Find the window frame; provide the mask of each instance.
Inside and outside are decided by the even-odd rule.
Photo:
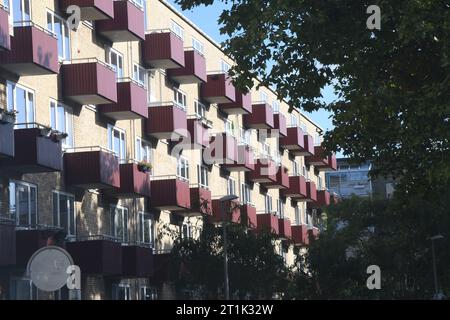
[[[24,122],[28,124],[30,123],[34,123],[36,118],[36,99],[35,90],[26,87],[20,84],[7,80],[6,85],[6,106],[7,110],[12,111],[21,112],[17,108],[17,88],[23,90],[25,93],[25,115],[26,121]],[[11,87],[12,98],[10,99],[9,94],[10,96],[9,88]],[[25,128],[22,125],[18,126],[16,124],[16,128]],[[31,119],[29,112],[31,108],[31,112],[32,110]],[[15,123],[19,123],[18,122],[17,116]],[[31,94],[32,98],[32,101],[29,99]],[[10,101],[14,105],[10,106]]]
[[[182,26],[172,19],[171,18],[170,25],[170,30],[181,39],[184,41],[184,29]]]
[[[185,111],[187,110],[187,94],[178,88],[174,87],[173,90],[174,93],[173,102],[175,106]],[[180,100],[180,96],[181,98],[181,103]]]
[[[241,203],[245,205],[253,205],[252,199],[252,195],[250,186],[248,183],[242,182],[241,185]]]
[[[108,124],[108,148],[119,160],[123,160],[126,159],[127,153],[126,146],[127,148],[126,137],[126,131],[120,128],[110,124]],[[119,153],[117,154],[114,149],[114,133],[116,130],[119,134],[120,138],[119,139]]]
[[[129,221],[129,209],[126,207],[118,205],[110,205],[110,214],[111,218],[110,233],[112,237],[118,240],[122,243],[128,243],[130,239],[129,226],[130,228]],[[123,234],[121,235],[118,234],[118,211],[122,216],[122,229]],[[126,220],[125,218],[126,215]]]
[[[106,63],[112,68],[116,75],[116,81],[120,81],[119,80],[124,78],[124,71],[125,73],[124,66],[124,56],[122,53],[115,49],[111,47],[107,46],[106,49]],[[112,63],[112,54],[116,55],[116,58],[118,66],[117,67],[113,64]]]
[[[72,107],[70,107],[54,99],[50,99],[49,105],[50,113],[50,126],[55,130],[57,130],[68,135],[62,142],[62,148],[74,148],[74,140],[73,111]],[[59,120],[58,111],[60,108],[64,109],[64,118],[65,124],[64,122],[65,131],[60,130],[59,125]],[[53,116],[52,105],[54,103],[55,110],[54,119],[56,123],[52,123],[53,121],[52,114]]]
[[[209,171],[207,166],[203,165],[197,165],[197,172],[198,176],[197,177],[199,186],[206,189],[209,189]]]
[[[179,156],[177,160],[177,178],[189,182],[189,166],[190,166],[188,158],[184,156]],[[183,171],[184,169],[184,174],[187,176],[183,176]]]
[[[53,200],[52,205],[53,221],[53,225],[59,228],[63,228],[61,225],[60,217],[61,213],[60,206],[60,195],[67,197],[67,214],[68,230],[65,230],[68,237],[76,237],[77,231],[77,223],[76,225],[77,216],[75,206],[75,196],[69,193],[57,190],[52,191]],[[54,197],[57,196],[57,212],[58,210],[57,216],[58,220],[59,221],[55,222],[55,209],[54,205],[55,205]],[[73,221],[71,221],[70,213],[69,208],[70,208],[69,203],[70,200],[72,200],[73,206]],[[73,235],[71,232],[72,223],[73,225]]]
[[[28,228],[32,226],[37,226],[39,223],[38,200],[38,185],[30,183],[24,181],[14,180],[10,180],[8,187],[9,197],[9,204],[11,209],[12,203],[11,184],[14,184],[14,200],[15,208],[13,213],[14,217],[15,225],[18,227],[23,227]],[[25,187],[27,188],[28,198],[28,206],[27,223],[28,224],[24,225],[20,223],[20,217],[19,213],[20,207],[20,201],[18,201],[18,193],[17,186]],[[34,204],[35,220],[32,224],[32,208],[31,189],[34,189],[35,193],[35,206]]]
[[[56,36],[59,41],[59,36],[61,36],[62,49],[63,56],[61,57],[59,54],[59,48],[58,51],[58,57],[59,61],[67,61],[71,60],[71,33],[69,28],[68,28],[66,19],[49,9],[47,9],[46,13],[47,21],[47,30]],[[55,32],[55,25],[56,25],[55,21],[56,19],[60,20],[61,28],[61,35]],[[49,30],[49,24],[53,25],[52,26],[52,30]],[[50,14],[52,21],[48,21]],[[68,56],[65,55],[68,54]]]
[[[236,195],[236,180],[234,178],[230,177],[228,177],[227,180],[227,195]]]
[[[193,35],[192,38],[192,48],[196,51],[202,55],[204,55],[204,43],[200,41],[196,38]]]
[[[145,245],[150,245],[153,249],[155,242],[155,230],[154,228],[155,226],[153,217],[149,214],[143,211],[139,211],[138,214],[138,242]],[[145,236],[145,228],[148,228],[149,236],[148,242],[146,241]]]

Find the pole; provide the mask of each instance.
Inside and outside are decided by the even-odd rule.
[[[436,266],[435,249],[434,240],[432,240],[432,252],[433,268],[434,280],[435,294],[435,298],[437,298],[439,294],[438,282]]]
[[[227,234],[226,230],[227,222],[227,217],[224,206],[223,202],[221,202],[221,207],[222,215],[223,221],[222,219],[223,235],[223,243],[224,249],[223,247],[224,253],[224,277],[225,295],[225,299],[229,301],[229,287],[228,266],[228,262],[227,241]]]

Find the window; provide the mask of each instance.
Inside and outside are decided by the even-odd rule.
[[[204,47],[203,43],[197,40],[196,38],[192,37],[192,47],[197,51],[203,55],[204,53]]]
[[[266,213],[271,213],[273,212],[272,201],[272,196],[268,194],[265,194],[265,209]]]
[[[302,166],[302,171],[303,171],[302,173],[305,178],[305,179],[309,180],[309,171],[305,165]]]
[[[195,113],[197,116],[202,118],[206,118],[206,106],[199,102],[200,101],[194,100],[194,105]]]
[[[279,113],[280,107],[280,105],[278,101],[273,101],[272,104],[272,108],[274,113]]]
[[[300,225],[302,224],[301,215],[301,208],[297,206],[293,209],[295,209],[295,213],[294,211],[295,217],[295,225]]]
[[[208,188],[209,187],[208,174],[208,169],[207,167],[202,165],[198,165],[197,168],[198,168],[197,173],[198,171],[198,182],[200,186],[204,188]]]
[[[261,152],[260,152],[263,157],[269,157],[271,154],[271,150],[270,145],[266,142],[260,142],[260,148]]]
[[[267,104],[268,100],[268,96],[267,93],[266,93],[262,91],[260,91],[260,101],[262,102],[266,102]]]
[[[144,244],[153,246],[154,244],[154,225],[151,216],[143,212],[139,212],[138,215],[138,220],[139,218],[138,225],[138,242]]]
[[[130,285],[128,284],[120,283],[118,284],[113,284],[112,287],[112,296],[113,300],[131,300],[130,289]]]
[[[12,280],[11,278],[10,289],[10,299],[13,300],[37,300],[38,298],[38,289],[35,287],[30,279],[13,278]]]
[[[322,141],[322,137],[321,135],[317,133],[315,136],[315,145],[321,145]]]
[[[145,161],[149,163],[151,163],[153,158],[152,153],[153,155],[153,150],[150,143],[146,141],[139,137],[136,138],[135,161]]]
[[[74,196],[63,192],[53,191],[53,225],[57,227],[61,228],[65,230],[68,236],[76,236],[76,220],[74,208]]]
[[[314,227],[314,225],[313,216],[311,212],[307,212],[306,215],[306,224],[310,227]]]
[[[183,110],[186,110],[187,104],[186,94],[176,88],[174,88],[174,104],[178,107]]]
[[[133,67],[133,80],[134,80],[141,85],[145,87],[146,87],[146,85],[147,71],[139,65],[138,64],[134,64]]]
[[[234,179],[230,177],[228,177],[227,182],[227,195],[236,195],[236,183]]]
[[[246,204],[252,204],[251,197],[251,191],[250,186],[246,183],[242,183],[241,186],[241,203]]]
[[[140,300],[156,300],[158,299],[157,290],[153,287],[141,286],[140,289]]]
[[[240,143],[246,145],[250,146],[251,142],[251,131],[249,130],[245,130],[244,128],[240,128]]]
[[[323,190],[323,183],[322,178],[321,176],[317,176],[318,188],[318,190]]]
[[[299,169],[299,165],[297,161],[293,160],[291,160],[291,161],[293,176],[298,176],[300,174]]]
[[[142,9],[144,9],[145,5],[145,0],[131,0],[131,2],[135,4],[138,7]]]
[[[128,243],[128,209],[124,207],[118,206],[111,206],[110,212],[111,214],[111,236],[117,239],[123,243]]]
[[[10,13],[10,17],[12,17],[12,21],[9,22],[15,26],[19,26],[26,25],[25,21],[26,22],[32,21],[31,20],[31,9],[30,0],[4,0],[3,2],[5,7],[9,9]]]
[[[47,11],[47,29],[51,32],[56,35],[58,43],[58,56],[60,60],[70,60],[71,55],[70,51],[71,47],[70,42],[70,32],[66,23],[66,21],[51,11]]]
[[[222,69],[219,69],[223,72],[228,73],[229,69],[230,71],[231,66],[226,61],[222,60],[221,60],[220,64],[220,68]]]
[[[115,72],[116,74],[116,79],[121,79],[124,77],[123,56],[123,55],[114,49],[112,48],[107,48],[106,61]]]
[[[181,156],[178,158],[177,169],[177,176],[182,179],[188,181],[189,179],[189,162],[186,157]]]
[[[300,127],[302,131],[306,134],[307,134],[307,128],[305,124],[305,123],[300,121]]]
[[[108,148],[120,159],[126,159],[126,147],[125,132],[122,130],[118,128],[111,125],[108,125]]]
[[[33,123],[35,120],[35,105],[34,91],[31,90],[14,83],[7,81],[7,109],[11,111],[14,110],[18,112],[16,116],[16,123],[23,125],[16,126],[19,128],[23,128],[27,126],[22,124],[28,123]]]
[[[285,205],[283,201],[280,199],[278,199],[277,202],[277,209],[278,217],[282,219],[284,219],[285,215],[284,217],[284,205]]]
[[[30,226],[35,226],[38,224],[37,207],[37,187],[31,184],[19,181],[11,181],[9,185],[10,208],[11,216],[16,222],[16,225],[21,226],[29,227]]]
[[[289,126],[294,127],[298,127],[298,122],[299,124],[298,118],[297,116],[291,113],[291,117],[290,115],[291,121],[291,125]]]
[[[184,39],[184,29],[178,24],[175,21],[171,20],[171,31],[175,34],[182,39]]]
[[[186,222],[185,220],[182,225],[182,231],[181,235],[183,240],[188,240],[193,238],[193,228],[190,222]]]
[[[54,101],[50,101],[50,125],[52,128],[68,135],[62,142],[64,148],[72,148],[74,144],[73,141],[73,113],[71,108],[64,105],[58,102]]]
[[[224,119],[224,123],[225,131],[226,134],[231,136],[235,136],[235,129],[234,122],[232,120],[228,119]]]

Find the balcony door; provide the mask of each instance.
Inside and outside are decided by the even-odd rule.
[[[108,125],[108,147],[120,160],[125,159],[126,159],[126,146],[125,131],[111,125]]]
[[[3,5],[9,10],[10,14],[10,24],[17,26],[22,26],[27,24],[26,22],[31,21],[31,9],[30,0],[3,0]]]
[[[16,226],[27,227],[34,227],[38,224],[37,209],[37,186],[23,182],[16,181],[12,181],[9,185],[10,206],[10,210],[12,218],[16,221]]]
[[[124,72],[123,55],[117,51],[111,48],[108,48],[107,51],[106,58],[107,62],[115,72],[116,74],[116,79],[118,80],[124,78]]]
[[[111,218],[110,222],[111,228],[111,236],[123,243],[128,243],[129,236],[128,229],[128,208],[123,207],[119,206],[111,206],[110,212],[111,214]]]
[[[7,109],[11,111],[16,111],[17,113],[16,118],[17,128],[26,128],[28,124],[35,122],[35,102],[34,91],[31,90],[9,81],[7,83]]]

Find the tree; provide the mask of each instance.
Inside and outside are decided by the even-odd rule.
[[[396,199],[386,200],[377,200],[354,198],[329,208],[329,216],[326,229],[322,232],[318,240],[312,243],[307,254],[298,256],[299,262],[307,267],[296,273],[294,287],[291,292],[292,296],[297,298],[354,299],[431,299],[434,294],[432,258],[430,237],[439,234],[445,237],[436,244],[436,259],[440,288],[448,295],[450,291],[450,277],[449,273],[450,253],[446,249],[450,244],[450,216],[443,206],[439,212],[424,205],[422,200],[413,201],[406,207],[402,201]],[[366,272],[367,266],[378,265],[381,270],[381,290],[367,290],[366,281],[369,276]],[[447,207],[450,203],[450,199],[446,199]]]
[[[264,86],[274,87],[281,98],[289,99],[291,106],[311,111],[323,108],[332,112],[334,129],[325,134],[325,145],[329,151],[341,149],[346,156],[358,161],[372,159],[377,169],[373,174],[390,175],[401,178],[403,192],[437,195],[448,189],[450,178],[450,6],[449,1],[431,0],[416,1],[406,0],[350,0],[346,1],[302,0],[233,0],[174,0],[185,9],[221,2],[227,3],[229,8],[223,11],[220,17],[221,32],[230,38],[223,43],[224,51],[237,62],[230,73],[235,79],[235,85],[243,91],[253,86],[255,78],[259,78]],[[366,23],[369,16],[366,11],[370,5],[378,5],[381,10],[381,30],[368,30]],[[322,100],[321,91],[326,86],[333,87],[338,98],[328,104]]]

